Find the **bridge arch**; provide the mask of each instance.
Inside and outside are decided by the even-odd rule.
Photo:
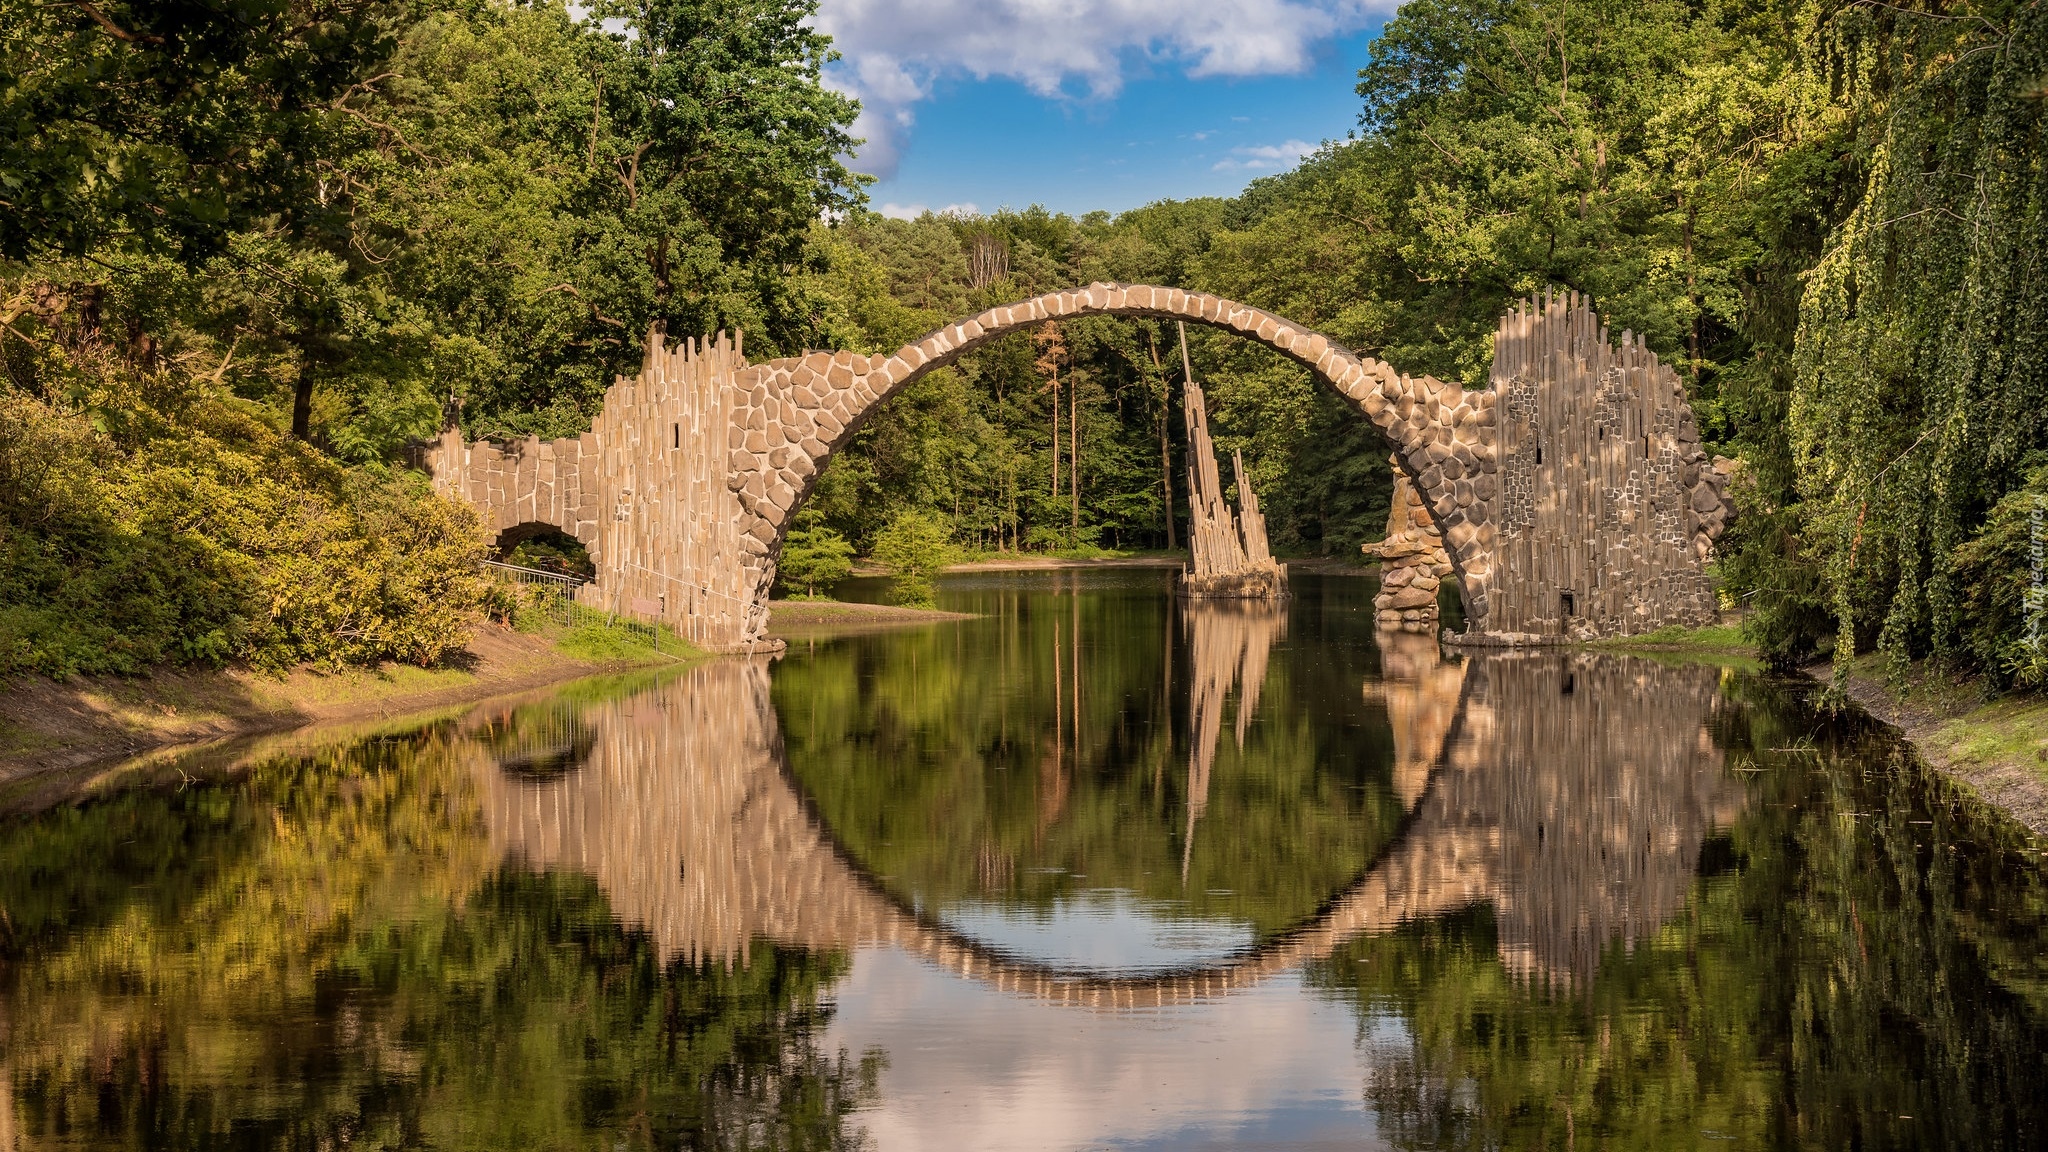
[[[1469,618],[1484,628],[1491,580],[1494,530],[1484,513],[1498,490],[1494,392],[1399,373],[1384,362],[1357,355],[1329,337],[1269,312],[1213,295],[1157,286],[1096,283],[1082,289],[1051,292],[943,327],[888,354],[819,353],[762,363],[739,372],[729,442],[728,481],[747,515],[741,544],[765,589],[794,514],[811,492],[822,469],[886,400],[923,376],[992,341],[1051,321],[1097,315],[1172,319],[1240,334],[1303,365],[1357,408],[1387,439],[1401,468],[1427,503],[1440,528]]]
[[[557,440],[467,444],[453,426],[419,454],[439,490],[475,502],[496,531],[534,521],[555,525],[584,543],[598,575],[578,597],[610,611],[656,620],[712,651],[753,651],[765,636],[768,597],[786,530],[823,469],[885,400],[925,374],[994,339],[1054,320],[1099,315],[1176,319],[1238,333],[1307,367],[1379,428],[1440,532],[1464,602],[1468,636],[1497,644],[1543,643],[1709,623],[1719,610],[1705,566],[1732,509],[1721,464],[1708,458],[1680,378],[1629,331],[1615,344],[1584,297],[1568,294],[1525,300],[1502,316],[1487,389],[1410,376],[1274,314],[1211,295],[1148,285],[1097,284],[993,308],[882,355],[825,352],[749,365],[736,335],[671,344],[651,331],[639,376],[617,378],[588,434]]]

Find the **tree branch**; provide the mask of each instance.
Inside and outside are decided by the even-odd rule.
[[[590,308],[595,319],[601,322],[623,330],[628,326],[623,322],[606,316],[574,286],[565,282],[551,287],[540,294],[544,295],[559,292],[567,293]]]
[[[108,34],[126,43],[161,45],[165,43],[164,37],[151,34],[138,34],[127,31],[116,24],[88,0],[70,0],[70,6],[77,8],[86,14]]]

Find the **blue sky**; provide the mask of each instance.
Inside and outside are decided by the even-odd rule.
[[[830,82],[862,98],[865,111],[856,131],[869,138],[854,166],[882,178],[870,191],[872,206],[897,215],[956,207],[984,211],[1039,203],[1058,211],[1123,210],[1164,198],[1234,194],[1253,178],[1292,167],[1303,152],[1354,129],[1357,115],[1356,74],[1393,0],[822,0],[819,21],[846,57],[830,71]]]

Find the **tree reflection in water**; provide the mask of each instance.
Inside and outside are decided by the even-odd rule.
[[[492,782],[509,780],[497,753],[531,768],[529,752],[566,732],[559,700],[543,708],[483,716],[469,733],[443,723],[417,735],[356,741],[306,756],[258,757],[229,782],[131,792],[0,828],[0,1066],[15,1094],[0,1131],[24,1148],[613,1147],[838,1147],[851,1143],[843,1117],[872,1093],[878,1065],[817,1047],[844,957],[762,944],[740,965],[675,958],[617,918],[604,887],[574,872],[500,867],[482,816]],[[524,715],[546,729],[533,740],[508,738]],[[156,850],[147,860],[128,847],[138,839]],[[580,775],[573,763],[545,778]]]

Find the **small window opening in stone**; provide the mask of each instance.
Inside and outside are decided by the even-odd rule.
[[[1540,441],[1535,448],[1535,463],[1540,466],[1543,462],[1543,453]]]
[[[680,447],[680,424],[678,423],[673,426],[674,434],[674,440],[673,447],[679,449]]]
[[[1572,617],[1576,615],[1575,593],[1571,591],[1565,591],[1561,594],[1563,614],[1567,617]]]
[[[1568,672],[1562,686],[1562,695],[1573,695],[1575,688],[1575,673]]]

